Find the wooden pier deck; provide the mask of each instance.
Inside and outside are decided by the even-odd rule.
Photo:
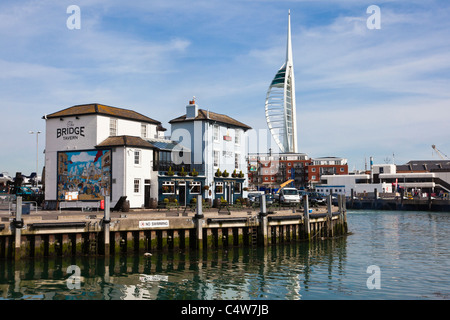
[[[175,209],[155,210],[147,209],[122,212],[96,211],[92,212],[70,211],[34,211],[17,217],[6,212],[0,212],[0,258],[12,258],[17,259],[50,256],[101,255],[137,253],[143,254],[160,250],[164,251],[192,249],[198,250],[236,246],[263,246],[294,241],[310,241],[317,239],[347,234],[345,201],[340,201],[338,206],[331,206],[331,200],[329,205],[318,208],[279,209],[272,212],[249,208],[222,210],[216,208],[191,210]]]

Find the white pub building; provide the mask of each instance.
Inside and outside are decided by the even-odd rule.
[[[154,146],[145,139],[159,137],[164,129],[160,122],[133,111],[99,104],[87,104],[75,106],[44,116],[46,123],[45,168],[45,201],[55,201],[66,206],[74,206],[78,203],[92,201],[99,202],[106,194],[110,196],[112,207],[124,195],[131,207],[142,207],[152,198],[157,198],[157,173],[152,170],[153,151]]]

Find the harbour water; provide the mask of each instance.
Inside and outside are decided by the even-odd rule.
[[[190,251],[184,252],[154,253],[150,256],[114,256],[106,261],[102,258],[60,258],[13,261],[0,260],[0,300],[167,300],[324,300],[450,300],[450,212],[349,210],[347,216],[350,235],[334,239],[315,239],[311,243],[299,242],[256,249],[250,248],[233,248],[216,251],[209,250],[201,254]]]

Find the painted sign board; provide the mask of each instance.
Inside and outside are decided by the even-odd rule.
[[[164,227],[169,227],[169,220],[151,220],[149,221],[139,221],[139,228],[147,228]]]

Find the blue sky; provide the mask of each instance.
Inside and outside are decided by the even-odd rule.
[[[449,127],[450,109],[450,8],[448,1],[394,1],[334,0],[294,1],[222,0],[186,1],[52,0],[19,1],[1,0],[0,5],[0,107],[2,111],[0,171],[31,173],[36,168],[36,136],[28,134],[31,129],[45,131],[45,121],[40,117],[74,105],[94,102],[134,110],[160,121],[170,130],[168,121],[185,113],[185,105],[194,95],[201,108],[229,115],[260,131],[267,130],[264,114],[265,95],[271,80],[285,59],[287,13],[290,8],[296,84],[298,135],[299,150],[312,157],[335,156],[348,158],[350,169],[364,169],[365,160],[373,155],[375,163],[393,162],[404,163],[410,160],[439,159],[430,147],[434,143],[443,153],[450,155]],[[67,29],[66,22],[70,15],[66,11],[71,4],[81,8],[81,29]],[[365,11],[371,4],[380,7],[381,29],[368,30],[366,22],[371,15]],[[39,136],[39,172],[43,166],[45,134]]]

